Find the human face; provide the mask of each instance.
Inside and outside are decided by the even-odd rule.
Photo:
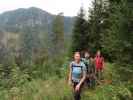
[[[80,60],[80,53],[75,53],[74,56],[74,60],[77,62],[81,61]]]
[[[85,58],[89,58],[90,56],[90,55],[87,51],[85,54]]]
[[[100,56],[101,54],[101,52],[99,51],[97,51],[97,55]]]

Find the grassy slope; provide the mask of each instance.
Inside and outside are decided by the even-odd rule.
[[[0,92],[0,100],[73,100],[72,97],[73,97],[72,95],[71,88],[67,85],[65,80],[63,79],[59,79],[55,77],[53,77],[46,81],[40,80],[35,80],[31,82],[26,84],[23,86],[18,88],[16,87],[12,88],[10,91],[4,90]],[[130,92],[124,84],[116,84],[116,81],[112,80],[113,77],[114,79],[115,73],[113,65],[109,64],[106,64],[105,73],[104,71],[104,76],[106,81],[102,83],[102,84],[98,86],[94,89],[84,89],[82,95],[82,100],[133,100],[131,92]]]
[[[117,67],[112,64],[106,63],[106,67],[104,71],[104,83],[103,81],[100,85],[96,86],[96,88],[92,90],[86,90],[83,94],[82,98],[84,99],[82,100],[133,100],[133,93],[131,93],[126,85],[130,85],[132,84],[122,83],[118,80],[119,76],[116,71],[115,68],[115,67]]]

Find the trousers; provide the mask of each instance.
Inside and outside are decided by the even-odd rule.
[[[77,82],[73,82],[74,95],[74,100],[81,100],[81,88],[79,91],[75,91],[75,89],[78,84]]]

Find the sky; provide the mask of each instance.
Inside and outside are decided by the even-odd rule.
[[[65,16],[76,16],[78,12],[80,7],[81,7],[82,4],[87,13],[88,8],[91,7],[92,1],[94,0],[0,0],[0,13],[2,13],[6,11],[14,10],[18,8],[22,8],[37,7],[49,12],[53,14],[57,14],[61,12],[63,12]]]

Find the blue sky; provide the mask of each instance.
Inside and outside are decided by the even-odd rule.
[[[57,13],[63,12],[65,16],[73,16],[77,15],[78,12],[81,5],[83,4],[83,5],[86,10],[87,13],[87,8],[88,10],[89,6],[90,8],[93,0],[0,0],[0,13],[7,11],[12,10],[19,8],[23,8],[36,7],[40,8],[49,12],[53,14],[59,14]]]

